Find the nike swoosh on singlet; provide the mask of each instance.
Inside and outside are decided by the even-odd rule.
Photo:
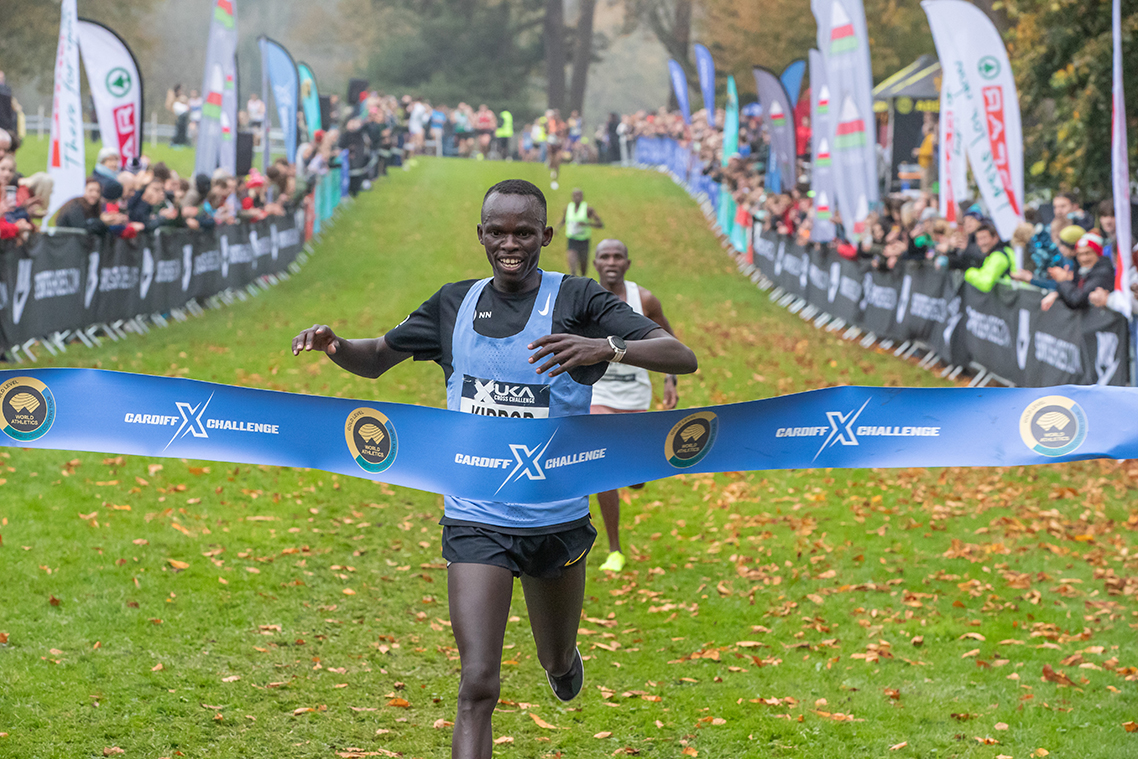
[[[539,315],[544,316],[549,313],[550,300],[550,296],[551,295],[547,294],[547,299],[543,308],[538,311]]]

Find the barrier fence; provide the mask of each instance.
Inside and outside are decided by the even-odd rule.
[[[0,243],[0,350],[11,360],[36,359],[32,349],[37,343],[52,354],[65,349],[71,341],[97,345],[101,335],[117,341],[127,332],[146,332],[151,325],[166,326],[170,317],[180,320],[206,306],[222,305],[258,292],[295,272],[307,258],[304,244],[326,224],[347,192],[338,166],[317,180],[315,189],[294,212],[252,223],[218,226],[211,230],[161,229],[129,239],[62,228],[31,236],[25,244]]]
[[[753,251],[753,266],[744,267],[754,280],[773,288],[772,298],[821,327],[846,330],[846,336],[865,336],[866,346],[881,339],[886,347],[898,346],[898,354],[924,353],[921,364],[931,367],[943,362],[946,374],[958,374],[966,367],[976,371],[975,383],[997,379],[1005,384],[1038,387],[1066,384],[1130,385],[1130,331],[1125,317],[1107,308],[1069,309],[1058,301],[1046,312],[1039,309],[1043,294],[1038,289],[999,285],[987,294],[965,283],[960,272],[940,270],[919,262],[900,262],[893,270],[879,271],[866,261],[845,259],[835,252],[812,245],[805,247],[755,225],[749,229],[721,229],[737,249]],[[719,206],[720,187],[703,173],[704,165],[691,151],[669,138],[641,138],[637,142],[636,162],[668,171],[698,199],[710,218]]]

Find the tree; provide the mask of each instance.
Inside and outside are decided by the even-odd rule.
[[[388,90],[413,92],[434,102],[453,105],[464,100],[476,105],[483,102],[525,114],[533,112],[532,95],[527,84],[543,60],[542,39],[545,5],[544,0],[502,0],[493,4],[471,0],[373,0],[373,7],[390,19],[386,32],[378,39],[369,66],[373,85]]]
[[[59,3],[42,0],[4,0],[2,14],[4,30],[0,34],[0,71],[4,71],[9,84],[35,82],[40,93],[50,93],[52,88],[54,64],[58,41],[60,18]],[[80,7],[80,16],[104,23],[116,31],[128,42],[135,54],[141,57],[148,51],[152,40],[146,25],[146,17],[155,0],[135,0],[125,3],[114,0],[84,0]]]
[[[573,68],[569,94],[569,110],[582,112],[587,83],[588,71],[593,59],[594,49],[594,19],[596,0],[580,0],[580,10],[574,37]]]
[[[1013,25],[1008,37],[1009,55],[1016,77],[1025,132],[1025,162],[1028,184],[1055,189],[1081,189],[1090,200],[1110,195],[1112,86],[1111,0],[1020,0],[1007,5]],[[1123,30],[1124,80],[1130,85],[1128,117],[1132,157],[1138,124],[1134,117],[1138,91],[1138,2],[1123,2]]]
[[[547,82],[547,104],[548,108],[561,109],[565,104],[565,67],[566,63],[565,42],[565,29],[563,0],[545,0],[545,10],[543,30],[543,39],[545,50],[545,63]]]

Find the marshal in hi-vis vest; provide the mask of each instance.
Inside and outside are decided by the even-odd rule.
[[[566,210],[566,238],[577,240],[590,240],[592,227],[588,224],[588,205],[583,201],[576,206],[570,201]]]

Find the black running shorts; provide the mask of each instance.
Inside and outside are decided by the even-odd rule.
[[[590,239],[585,239],[583,240],[579,239],[567,238],[567,245],[568,249],[577,252],[587,259],[590,248]]]
[[[508,569],[516,577],[525,574],[536,578],[555,579],[561,577],[565,567],[584,561],[598,534],[590,522],[581,526],[559,532],[536,535],[515,535],[498,532],[492,528],[467,525],[443,525],[442,554],[448,563],[466,563],[487,564]]]

